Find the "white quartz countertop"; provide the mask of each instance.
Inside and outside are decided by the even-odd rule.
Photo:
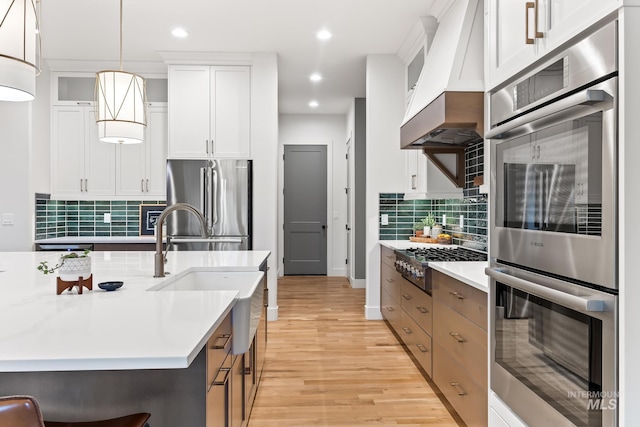
[[[115,244],[128,243],[156,243],[156,236],[76,236],[72,237],[68,236],[66,237],[39,239],[35,240],[35,243],[42,244],[67,244],[90,243],[111,243]]]
[[[409,240],[380,240],[379,244],[394,250],[404,250],[409,248],[422,247],[426,248],[429,247],[456,247],[456,245],[445,245],[439,244],[425,243],[413,242]]]
[[[482,261],[453,261],[449,262],[429,262],[429,267],[448,275],[471,286],[488,293],[489,291],[489,287],[488,276],[485,275],[485,269],[488,265],[488,262]]]
[[[46,260],[54,266],[60,254],[55,252],[0,252],[0,368],[0,372],[187,368],[236,301],[237,291],[177,291],[153,292],[148,289],[169,278],[153,278],[154,262],[153,251],[128,252],[92,252],[93,291],[83,290],[83,295],[68,291],[56,296],[56,274],[44,275],[36,269],[40,261]],[[269,251],[211,251],[207,252],[170,252],[165,270],[174,274],[189,270],[224,271],[257,271],[269,255]],[[99,281],[124,281],[123,288],[108,293],[98,288]]]

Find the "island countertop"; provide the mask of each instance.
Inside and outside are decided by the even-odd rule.
[[[56,274],[44,275],[35,268],[43,260],[55,266],[60,254],[55,252],[0,252],[0,331],[0,372],[153,369],[187,368],[216,328],[233,306],[237,296],[237,291],[150,292],[146,290],[169,278],[154,278],[154,253],[150,251],[135,252],[92,252],[93,291],[84,290],[82,295],[78,295],[76,290],[56,295]],[[258,271],[269,255],[269,251],[211,251],[207,252],[170,252],[164,269],[174,275],[189,270],[225,271]],[[124,286],[115,292],[107,292],[98,288],[98,282],[123,280]]]

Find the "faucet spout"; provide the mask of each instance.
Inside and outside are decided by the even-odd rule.
[[[186,203],[176,203],[167,207],[158,218],[156,225],[156,250],[154,258],[154,277],[165,277],[164,267],[165,261],[165,257],[163,253],[163,233],[162,229],[167,217],[172,213],[179,210],[190,212],[198,218],[201,228],[201,234],[203,238],[209,238],[209,233],[205,218],[201,212],[193,206]]]

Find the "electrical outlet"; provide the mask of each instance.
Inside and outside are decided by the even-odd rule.
[[[14,214],[10,213],[4,213],[6,214],[2,214],[2,225],[14,225]]]
[[[388,225],[388,214],[381,214],[381,225]]]
[[[103,219],[103,223],[107,224],[111,223],[111,213],[104,213]]]

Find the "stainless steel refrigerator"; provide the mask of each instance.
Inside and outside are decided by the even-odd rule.
[[[177,203],[187,203],[194,206],[204,215],[211,237],[208,241],[203,241],[199,221],[193,214],[183,211],[176,211],[167,217],[167,236],[170,241],[169,250],[252,250],[252,160],[167,160],[167,206]]]

